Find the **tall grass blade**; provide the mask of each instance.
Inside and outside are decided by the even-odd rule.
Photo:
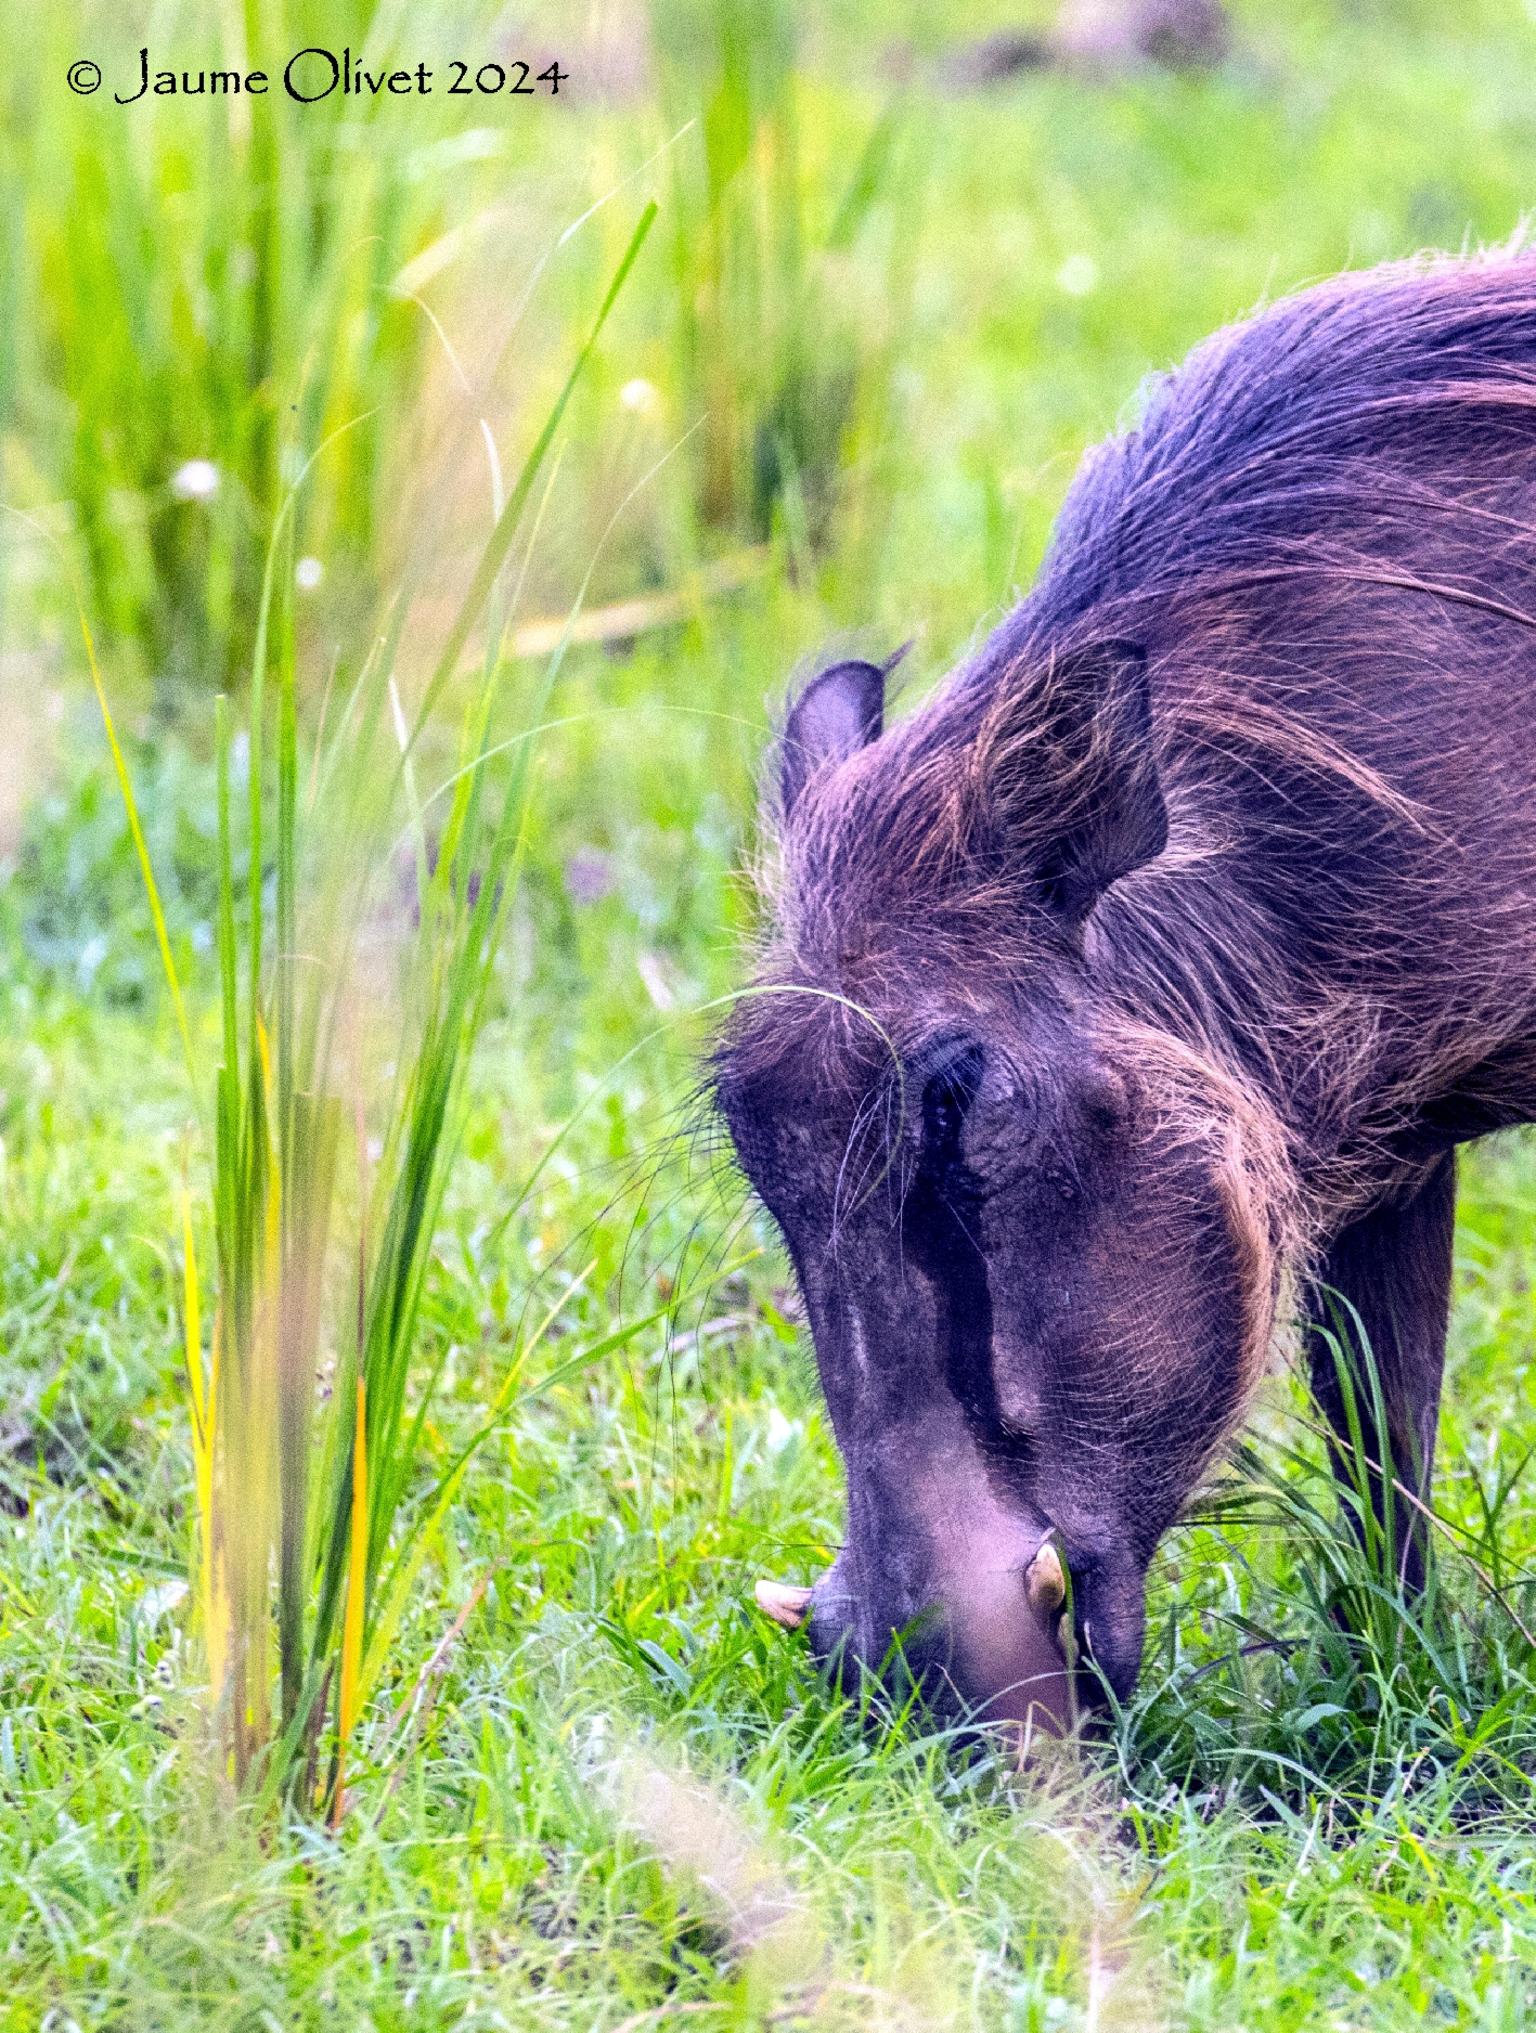
[[[195,1067],[195,1058],[180,979],[172,950],[163,906],[129,773],[97,659],[92,633],[82,604],[77,602],[77,614],[92,682],[149,907],[157,945],[188,1067]]]
[[[366,1382],[360,1375],[356,1382],[352,1468],[352,1495],[346,1608],[342,1642],[336,1775],[332,1814],[333,1825],[339,1823],[345,1808],[345,1761],[359,1715],[369,1544],[369,1499]]]
[[[622,257],[592,327],[494,525],[493,531],[450,630],[419,708],[411,739],[414,744],[455,670],[469,636],[506,561],[521,515],[572,397],[593,354],[611,312],[657,216],[658,207],[654,199],[646,205]]]

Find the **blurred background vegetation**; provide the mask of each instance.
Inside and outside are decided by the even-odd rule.
[[[1222,61],[1170,66],[1142,55],[1132,30],[1193,0],[1124,0],[1131,28],[1092,57],[1035,62],[1028,34],[1052,16],[1016,3],[797,10],[782,0],[676,0],[544,10],[534,22],[479,7],[328,3],[294,11],[170,6],[135,24],[115,11],[16,10],[4,146],[16,202],[5,220],[6,499],[64,538],[122,677],[206,693],[244,669],[266,535],[284,489],[323,443],[301,510],[313,660],[404,583],[439,589],[486,516],[481,417],[509,461],[557,377],[595,283],[622,246],[638,197],[662,200],[663,225],[583,395],[527,590],[541,609],[566,599],[591,564],[596,601],[679,586],[700,564],[771,542],[833,628],[887,620],[922,628],[940,656],[1029,576],[1076,452],[1124,414],[1138,384],[1214,325],[1309,277],[1414,250],[1506,234],[1522,214],[1531,141],[1521,8],[1479,0],[1452,12],[1413,0],[1232,10]],[[110,93],[136,85],[141,34],[164,65],[280,69],[281,53],[311,41],[372,61],[418,49],[437,79],[432,98],[152,97],[116,108]],[[458,49],[558,60],[570,74],[558,97],[447,96]],[[13,528],[5,550],[13,596],[59,578]],[[89,98],[63,85],[75,48],[94,50],[106,83]],[[671,455],[602,541],[612,515],[663,452]]]
[[[1518,1475],[1536,1431],[1528,1283],[1536,1172],[1519,1142],[1469,1166],[1443,1472],[1457,1625],[1341,1649],[1328,1589],[1354,1586],[1299,1403],[1278,1387],[1256,1456],[1215,1517],[1175,1536],[1160,1567],[1147,1684],[1099,1779],[1025,1802],[918,1741],[874,1746],[741,1611],[756,1564],[809,1574],[839,1529],[837,1468],[772,1254],[713,1283],[709,1269],[766,1240],[688,1114],[708,1003],[740,978],[755,765],[790,672],[831,645],[913,642],[911,689],[933,682],[1030,582],[1080,451],[1134,413],[1138,387],[1222,321],[1337,268],[1508,237],[1536,197],[1536,23],[1518,0],[1237,0],[1223,12],[982,0],[593,0],[540,8],[327,0],[26,8],[12,0],[0,134],[0,1501],[17,1526],[0,1567],[0,1969],[15,2024],[110,2024],[650,2025],[683,2006],[705,2023],[1289,2026],[1525,2023],[1536,1957],[1529,1861],[1536,1712],[1520,1567],[1536,1510]],[[503,504],[650,199],[658,220],[572,396],[488,611],[451,662],[450,708],[489,692],[493,746],[547,719],[454,1179],[422,1299],[421,1490],[431,1492],[492,1403],[510,1413],[440,1518],[362,1732],[354,1819],[340,1835],[249,1826],[177,1759],[194,1670],[182,1597],[192,1466],[178,1367],[178,1194],[208,1170],[75,616],[78,590],[118,716],[199,1044],[215,1032],[218,883],[214,695],[246,697],[273,517],[304,470],[275,604],[305,730],[317,731],[386,635],[403,718],[421,701]],[[120,108],[144,42],[167,69],[269,68],[306,43],[436,72],[427,99],[159,98]],[[452,57],[567,71],[559,95],[447,97]],[[542,1391],[532,1379],[670,1305],[672,1321]],[[434,726],[420,744],[424,785],[452,771],[454,741]],[[740,1922],[745,1883],[795,1923]],[[88,55],[107,83],[78,99],[64,72]]]

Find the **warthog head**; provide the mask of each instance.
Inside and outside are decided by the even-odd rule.
[[[1236,1075],[1144,1017],[1120,991],[1108,899],[1150,876],[1170,837],[1152,738],[1146,658],[1128,641],[1080,643],[970,700],[961,681],[904,723],[884,731],[884,671],[866,662],[840,663],[811,682],[788,716],[772,791],[774,928],[755,992],[740,1004],[716,1059],[716,1090],[743,1169],[783,1236],[803,1297],[848,1490],[846,1543],[812,1588],[763,1583],[758,1602],[781,1623],[807,1623],[814,1651],[844,1676],[866,1667],[917,1687],[942,1710],[1061,1729],[1107,1686],[1123,1697],[1136,1679],[1143,1638],[1145,1573],[1155,1547],[1243,1410],[1269,1341],[1278,1262],[1275,1213],[1285,1166],[1271,1122]]]

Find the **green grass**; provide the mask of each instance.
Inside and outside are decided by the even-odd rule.
[[[155,97],[119,109],[108,99],[138,89],[141,30],[102,6],[72,11],[16,10],[8,112],[23,199],[13,213],[18,368],[15,393],[26,487],[44,506],[68,499],[76,560],[116,668],[167,690],[209,691],[248,667],[266,531],[294,477],[295,458],[343,424],[351,425],[305,502],[300,554],[324,559],[333,600],[360,600],[390,563],[382,505],[399,474],[392,468],[430,331],[395,281],[437,236],[451,166],[413,108],[397,103],[386,146],[375,100],[301,106],[284,95]],[[291,16],[238,1],[212,10],[178,5],[160,11],[150,38],[152,69],[280,73],[288,53],[307,42],[368,53],[391,33],[391,9],[314,0]],[[105,81],[88,99],[64,88],[67,65],[89,49]]]
[[[722,186],[687,68],[483,126],[473,149],[455,107],[365,136],[380,189],[426,150],[430,224],[462,252],[410,277],[454,346],[462,383],[429,327],[379,371],[401,390],[361,467],[318,464],[314,514],[368,517],[319,547],[338,567],[300,610],[297,674],[311,732],[328,675],[356,680],[366,586],[416,595],[397,655],[405,699],[421,700],[484,550],[491,496],[479,422],[487,420],[510,493],[648,197],[662,211],[565,412],[499,586],[528,615],[637,600],[608,643],[546,660],[495,663],[494,741],[543,718],[522,855],[419,1302],[408,1406],[437,1381],[401,1476],[395,1541],[426,1523],[423,1558],[354,1736],[342,1824],[234,1795],[205,1750],[202,1655],[187,1574],[195,1475],[181,1356],[181,1193],[206,1206],[213,1175],[55,552],[25,523],[5,531],[0,752],[26,758],[26,813],[0,804],[0,1538],[0,2027],[868,2027],[1519,2028],[1536,2006],[1536,1668],[1520,1624],[1536,1627],[1531,1278],[1536,1151],[1519,1137],[1476,1154],[1465,1172],[1432,1599],[1408,1613],[1354,1549],[1298,1388],[1277,1378],[1235,1471],[1159,1556],[1144,1683],[1097,1752],[1026,1787],[913,1729],[867,1729],[747,1607],[759,1571],[810,1577],[841,1530],[838,1467],[781,1264],[688,1106],[709,1003],[738,981],[751,907],[739,878],[766,705],[799,659],[857,629],[885,648],[914,635],[915,686],[935,677],[1031,573],[1078,451],[1128,411],[1137,382],[1256,299],[1347,263],[1509,233],[1536,190],[1536,29],[1513,3],[1244,6],[1232,65],[1209,81],[1150,76],[1100,88],[1048,76],[964,98],[938,83],[945,48],[1017,10],[844,2],[764,84],[756,175],[794,174],[805,244],[708,267],[711,189],[736,231],[772,184]],[[183,675],[137,606],[106,627],[107,663],[198,1053],[218,1060],[219,827],[212,711],[142,717],[138,678]],[[121,390],[135,371],[83,236],[65,292],[0,335],[6,495],[70,548],[96,519],[128,546],[140,511],[116,480],[67,511],[72,375]],[[90,41],[38,14],[34,121],[48,148],[97,171],[148,142],[51,78]],[[221,683],[251,623],[205,549],[168,577],[132,580],[154,603],[225,586],[207,613]],[[14,122],[0,141],[8,239],[59,231],[60,192],[23,170]],[[699,417],[701,359],[732,352],[724,497],[707,490]],[[205,387],[149,418],[145,472],[203,452],[182,425],[226,413]],[[815,473],[782,426],[784,389],[835,402],[838,457]],[[834,303],[823,356],[815,320],[756,323],[756,292]],[[833,244],[866,150],[892,120],[859,230]],[[435,1521],[431,1494],[500,1401],[509,1407]],[[563,61],[595,63],[589,10],[567,10]],[[609,75],[627,79],[624,9],[600,12]],[[243,197],[197,184],[198,244]],[[171,255],[132,274],[148,305],[177,288]],[[705,599],[699,573],[722,557],[741,565],[737,590]],[[421,784],[454,768],[452,740],[425,737]],[[68,314],[75,357],[66,375],[43,328]],[[1352,1640],[1330,1613],[1347,1596],[1370,1612]],[[342,415],[295,426],[305,454]],[[250,851],[237,795],[232,859]]]

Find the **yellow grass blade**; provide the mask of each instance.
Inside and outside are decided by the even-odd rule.
[[[357,1376],[349,1562],[346,1605],[343,1629],[336,1786],[332,1816],[333,1826],[339,1823],[345,1807],[345,1755],[359,1712],[368,1542],[368,1504],[366,1438],[366,1391],[363,1376]]]
[[[169,986],[187,1064],[196,1079],[196,1070],[188,1021],[155,876],[130,779],[106,693],[84,607],[77,594],[77,613],[88,663],[150,909],[163,968]]]
[[[193,1231],[190,1193],[184,1186],[181,1193],[184,1261],[184,1333],[185,1359],[194,1420],[194,1438],[201,1448],[208,1438],[207,1409],[205,1402],[201,1337],[200,1296]]]
[[[211,1375],[205,1388],[203,1364],[199,1281],[189,1193],[183,1188],[182,1199],[184,1263],[184,1353],[192,1405],[192,1430],[199,1551],[199,1580],[204,1638],[210,1668],[210,1697],[215,1710],[222,1695],[223,1662],[226,1655],[215,1566],[214,1473],[216,1403]],[[215,1362],[220,1323],[215,1316]]]
[[[226,1700],[231,1646],[231,1604],[222,1551],[224,1535],[216,1510],[216,1460],[219,1441],[221,1349],[225,1323],[221,1306],[214,1315],[211,1357],[207,1388],[208,1444],[196,1459],[197,1499],[204,1525],[202,1586],[205,1648],[208,1662],[210,1711],[217,1718]]]
[[[239,1510],[227,1517],[228,1544],[240,1534],[240,1675],[244,1690],[244,1712],[239,1724],[252,1748],[263,1747],[271,1734],[270,1623],[266,1596],[274,1532],[275,1472],[275,1388],[280,1299],[282,1195],[272,1109],[272,1056],[267,1028],[258,1010],[255,1015],[260,1120],[252,1123],[252,1134],[264,1138],[267,1154],[262,1191],[260,1260],[250,1346],[243,1354],[249,1369],[242,1388]]]
[[[263,1122],[271,1164],[270,1169],[273,1196],[279,1195],[278,1152],[271,1115],[271,1098],[273,1090],[271,1047],[266,1023],[258,1011],[256,1015],[256,1032],[261,1072]],[[269,1205],[269,1220],[275,1210]]]

